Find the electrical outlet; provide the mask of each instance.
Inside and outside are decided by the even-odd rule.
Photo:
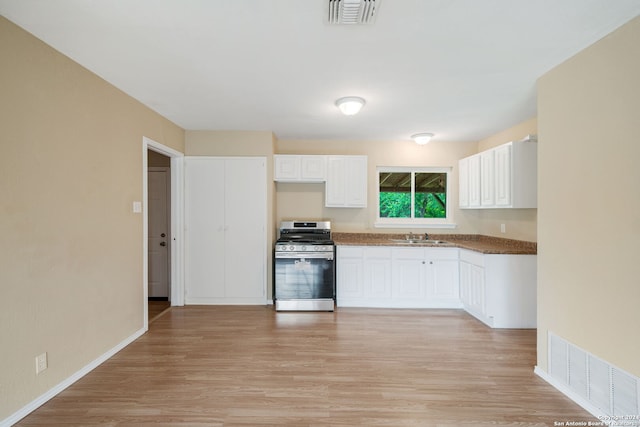
[[[502,233],[506,233],[506,224],[501,224],[500,228],[501,232]]]
[[[47,353],[46,352],[39,355],[35,358],[36,360],[36,374],[38,374],[44,370],[47,369],[48,365],[47,357]]]

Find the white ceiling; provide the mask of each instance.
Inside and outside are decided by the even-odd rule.
[[[640,14],[640,0],[381,0],[373,25],[334,26],[325,22],[327,0],[0,0],[1,14],[186,130],[271,130],[281,139],[409,140],[412,133],[433,132],[440,141],[477,141],[536,115],[536,78]],[[358,116],[341,116],[334,103],[337,98],[352,95],[364,97],[368,102]]]

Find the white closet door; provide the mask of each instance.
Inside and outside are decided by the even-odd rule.
[[[247,303],[264,303],[266,295],[266,208],[267,204],[266,195],[266,162],[264,158],[233,158],[225,160],[225,172],[226,182],[225,186],[226,224],[226,247],[225,296],[229,298],[238,298],[247,299]]]
[[[224,236],[225,232],[225,204],[224,197],[225,173],[224,160],[219,158],[185,158],[185,303],[192,303],[205,302],[207,298],[219,298],[225,296],[224,278],[225,264]]]

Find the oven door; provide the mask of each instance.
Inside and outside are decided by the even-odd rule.
[[[319,299],[330,300],[332,308],[335,295],[335,269],[333,252],[304,253],[300,252],[275,252],[275,259],[274,299],[276,300],[276,309],[278,309],[278,302],[284,300],[315,300]]]

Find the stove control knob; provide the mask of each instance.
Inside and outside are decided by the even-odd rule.
[[[305,245],[302,245],[300,248],[301,251],[307,251],[308,249],[309,248]]]
[[[288,249],[288,250],[293,251],[295,249],[293,245],[290,245]]]

